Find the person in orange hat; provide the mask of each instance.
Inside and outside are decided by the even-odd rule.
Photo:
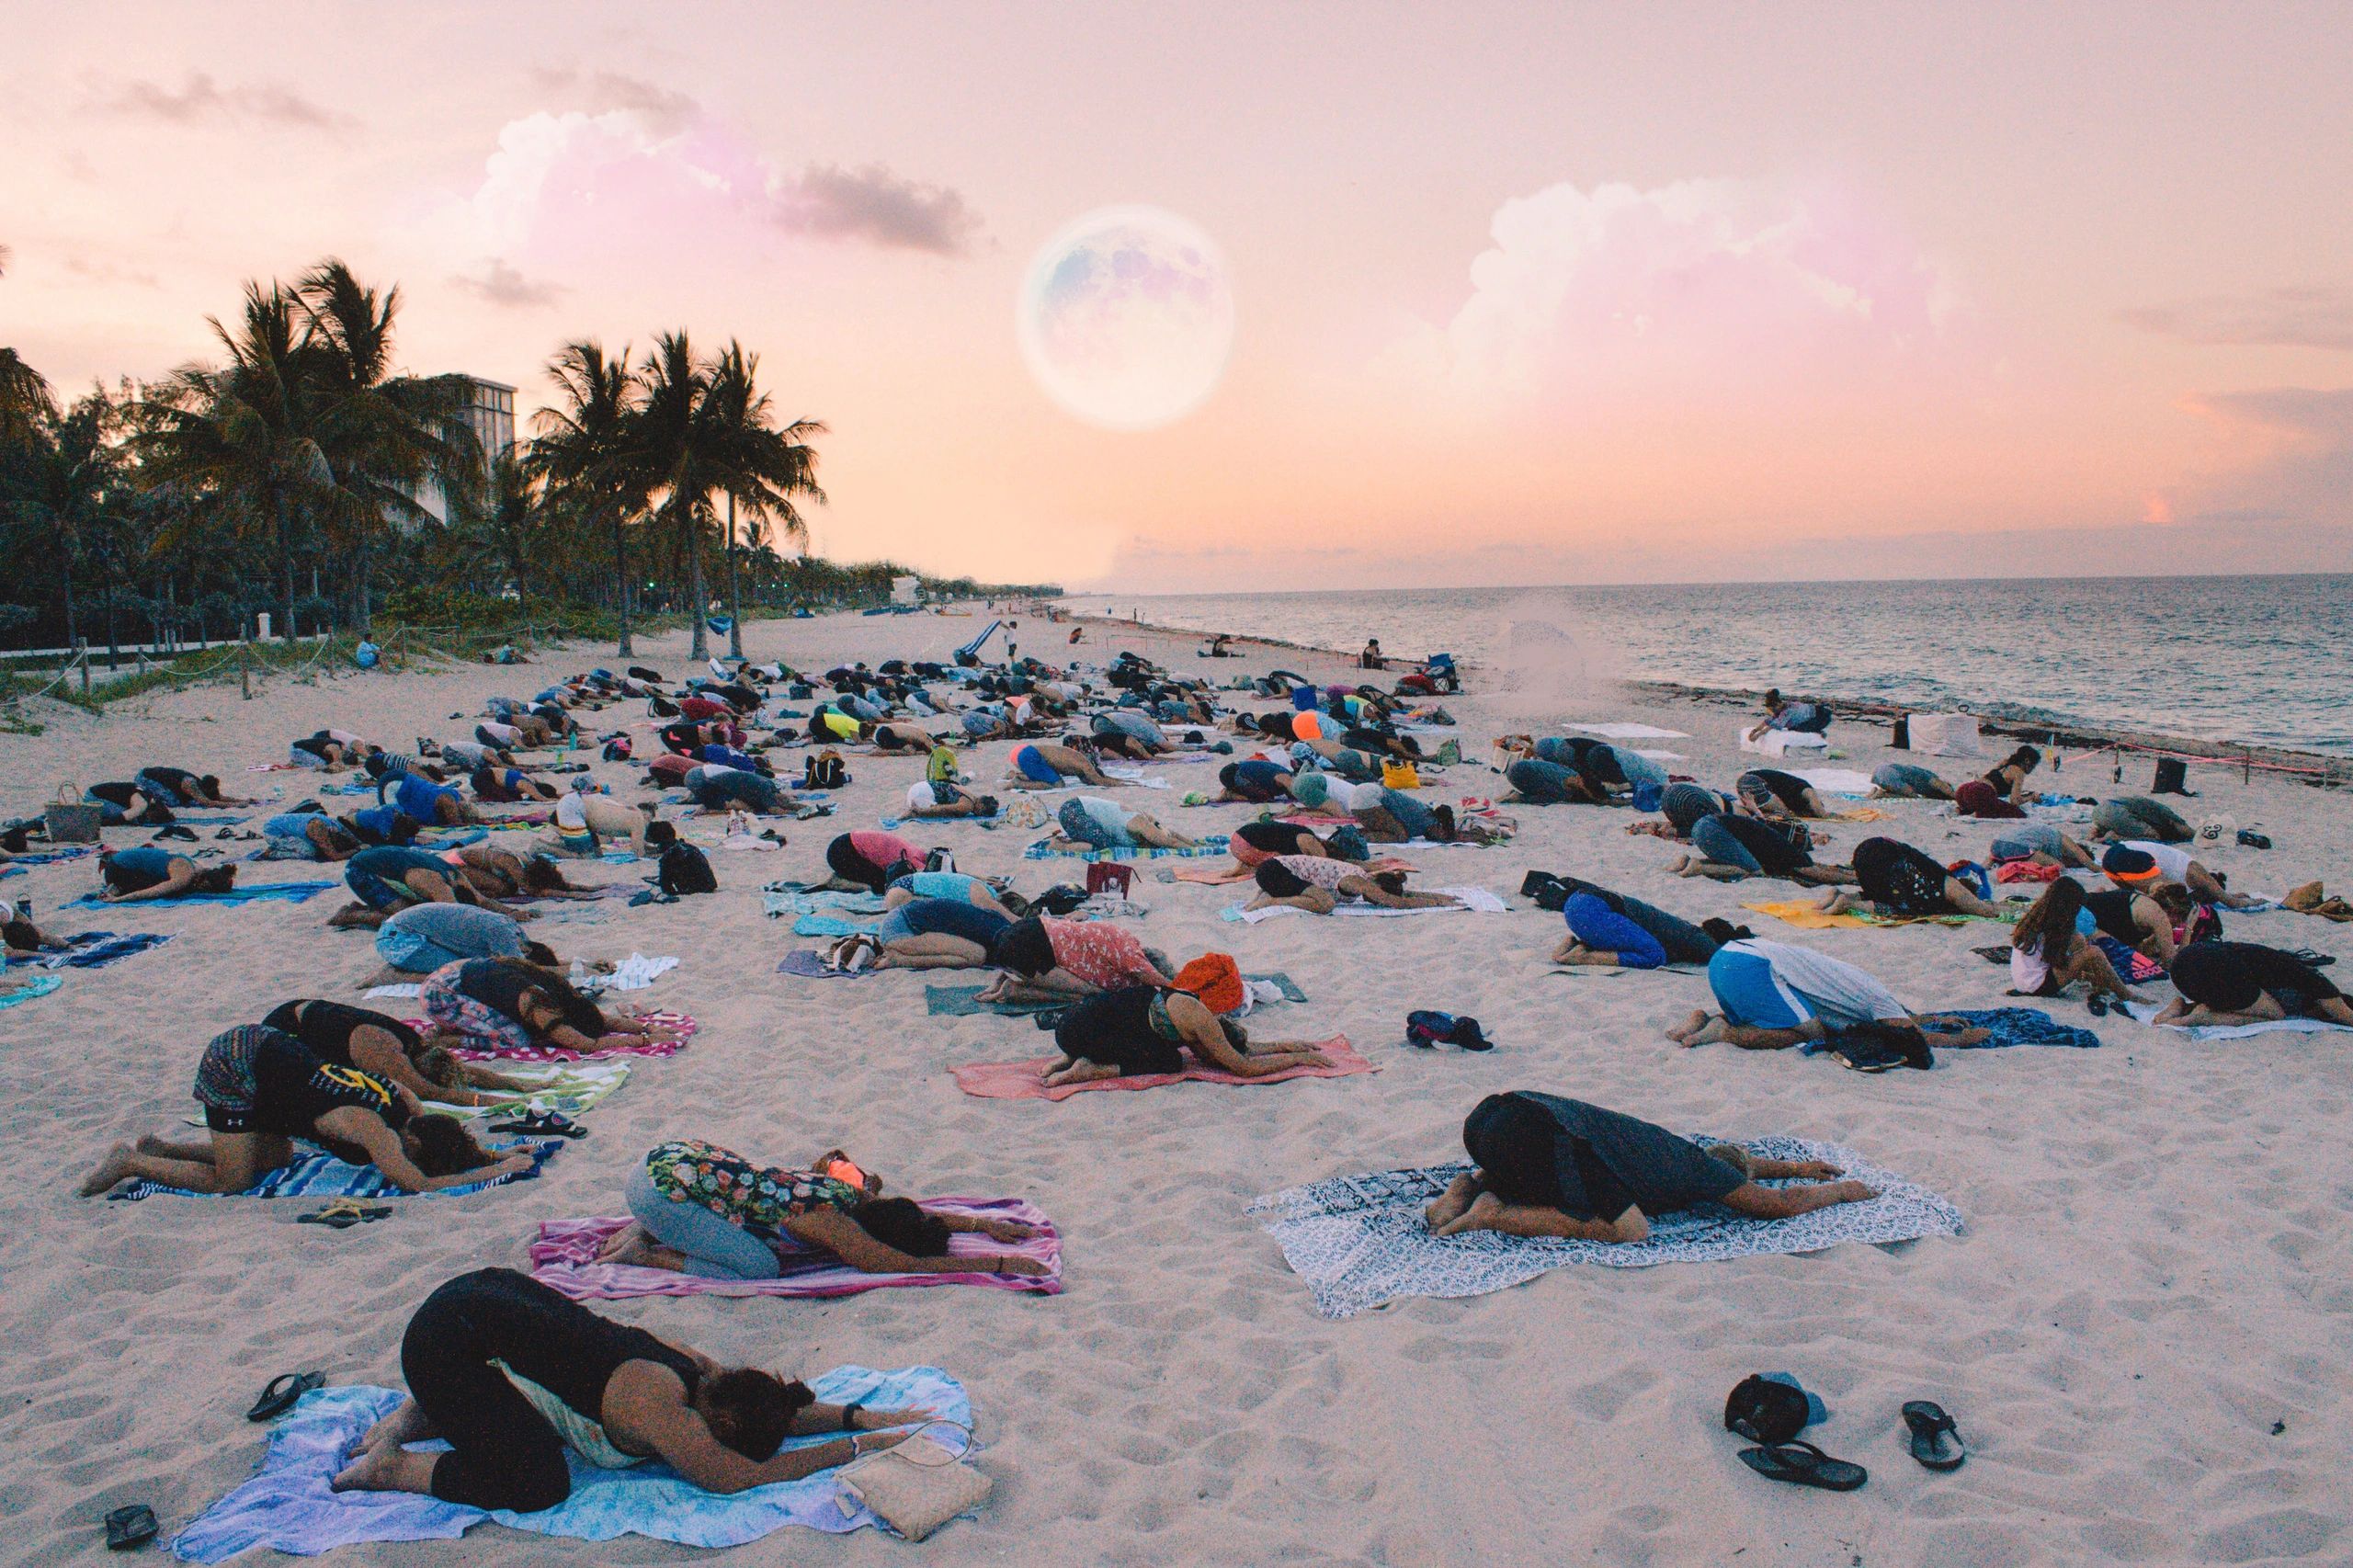
[[[1199,1063],[1243,1077],[1267,1076],[1301,1066],[1329,1066],[1331,1060],[1309,1042],[1251,1042],[1243,1028],[1222,1015],[1241,1004],[1244,987],[1231,958],[1211,954],[1186,967],[1200,992],[1138,985],[1103,992],[1085,999],[1064,1015],[1054,1032],[1063,1060],[1046,1074],[1046,1085],[1055,1086],[1127,1075],[1170,1074],[1183,1073],[1188,1051]]]

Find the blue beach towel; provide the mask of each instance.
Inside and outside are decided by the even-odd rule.
[[[416,1194],[404,1194],[372,1165],[356,1166],[323,1151],[307,1154],[262,1176],[253,1187],[238,1194],[210,1194],[141,1180],[110,1195],[117,1201],[136,1201],[158,1195],[189,1198],[238,1197],[266,1199],[290,1197],[380,1199],[417,1197],[437,1198],[461,1196],[538,1176],[545,1164],[562,1146],[563,1140],[540,1140],[484,1145],[500,1155],[519,1152],[531,1153],[534,1163],[529,1170],[483,1181]]]
[[[171,907],[199,903],[233,904],[268,901],[302,902],[342,884],[335,881],[281,882],[238,887],[226,893],[186,894],[170,898],[139,901],[143,907]],[[117,908],[121,906],[89,893],[70,902],[66,908]]]
[[[776,883],[762,889],[764,911],[770,918],[835,910],[850,914],[881,915],[887,906],[882,893],[825,890],[812,892],[791,884]]]
[[[873,922],[851,920],[841,915],[817,912],[799,915],[791,927],[793,934],[814,937],[841,937],[869,933],[873,930]]]
[[[5,1009],[53,993],[63,985],[63,979],[55,975],[45,974],[28,978],[10,990],[0,992],[0,1009]]]
[[[1949,1201],[1838,1146],[1786,1137],[1747,1141],[1751,1153],[1778,1160],[1826,1160],[1877,1190],[1877,1198],[1783,1220],[1758,1221],[1711,1204],[1652,1218],[1649,1240],[1633,1244],[1510,1236],[1487,1230],[1442,1238],[1430,1234],[1423,1210],[1469,1167],[1461,1164],[1332,1178],[1257,1199],[1245,1210],[1275,1239],[1290,1267],[1308,1284],[1322,1316],[1345,1319],[1401,1297],[1465,1297],[1507,1289],[1574,1262],[1626,1268],[1818,1251],[1847,1242],[1879,1244],[1960,1233],[1963,1217]],[[1693,1133],[1701,1143],[1726,1141]]]
[[[2042,1010],[2024,1006],[1989,1009],[1938,1011],[1929,1016],[1961,1018],[1967,1027],[1989,1029],[1989,1038],[1972,1046],[1949,1049],[1988,1050],[2021,1046],[2049,1046],[2089,1049],[2100,1046],[2100,1039],[2090,1030],[2060,1023]],[[1836,1040],[1806,1042],[1801,1049],[1803,1054],[1815,1054],[1831,1049]]]
[[[362,1542],[457,1539],[483,1519],[539,1534],[605,1542],[631,1533],[693,1547],[723,1548],[745,1544],[790,1524],[827,1533],[846,1533],[881,1523],[870,1509],[847,1504],[833,1471],[723,1496],[694,1487],[657,1460],[620,1471],[597,1470],[573,1458],[571,1495],[555,1508],[534,1513],[488,1512],[404,1493],[333,1493],[329,1484],[368,1428],[399,1405],[404,1395],[394,1390],[360,1385],[314,1390],[273,1427],[257,1474],[216,1502],[172,1540],[168,1551],[183,1562],[217,1563],[258,1546],[307,1556]],[[942,1420],[970,1429],[972,1402],[961,1385],[938,1368],[915,1367],[887,1372],[844,1365],[810,1381],[818,1401],[931,1410]],[[946,1426],[933,1426],[926,1434],[961,1453],[967,1440]],[[787,1449],[831,1440],[822,1436],[787,1440]]]
[[[1203,840],[1197,847],[1188,849],[1150,846],[1120,846],[1103,848],[1058,847],[1049,839],[1033,842],[1023,850],[1024,859],[1041,860],[1065,858],[1091,861],[1113,860],[1121,861],[1177,858],[1212,858],[1226,855],[1228,840],[1223,835]]]
[[[8,960],[9,965],[48,969],[103,967],[169,941],[171,937],[151,934],[119,935],[104,931],[85,931],[66,938],[70,947],[64,951]]]

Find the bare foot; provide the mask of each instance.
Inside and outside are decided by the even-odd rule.
[[[405,1400],[393,1411],[372,1426],[361,1439],[361,1448],[371,1450],[386,1447],[397,1448],[405,1443],[421,1440],[432,1435],[430,1426],[420,1407],[412,1400]]]
[[[143,1134],[137,1139],[134,1146],[138,1153],[153,1155],[167,1156],[172,1147],[168,1141],[158,1135]]]
[[[337,1492],[353,1490],[428,1492],[433,1468],[439,1455],[408,1452],[394,1443],[363,1450],[356,1460],[335,1477],[331,1487]]]
[[[1694,869],[1695,862],[1694,858],[1688,855],[1680,856],[1670,869],[1672,873],[1679,877],[1690,877],[1699,874]]]
[[[621,1265],[633,1265],[639,1263],[650,1245],[650,1236],[641,1224],[633,1222],[608,1239],[599,1249],[597,1262]]]
[[[133,1174],[132,1162],[137,1152],[131,1144],[117,1144],[82,1184],[80,1189],[81,1196],[89,1197],[103,1194]]]
[[[1688,1046],[1695,1043],[1695,1037],[1701,1032],[1710,1020],[1710,1015],[1702,1010],[1691,1013],[1684,1023],[1666,1031],[1666,1037],[1678,1044]]]
[[[1436,1232],[1457,1218],[1468,1209],[1480,1191],[1475,1176],[1466,1173],[1454,1178],[1446,1191],[1426,1210],[1426,1221],[1429,1229]]]
[[[1441,1236],[1455,1235],[1470,1230],[1491,1229],[1503,1206],[1495,1195],[1490,1192],[1482,1192],[1462,1212],[1443,1225],[1436,1228],[1435,1233]]]

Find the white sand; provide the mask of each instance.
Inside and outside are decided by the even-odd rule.
[[[793,937],[757,912],[760,881],[816,873],[826,837],[896,809],[920,760],[859,758],[837,819],[793,824],[785,852],[715,855],[721,894],[552,928],[560,951],[684,957],[641,1001],[696,1013],[705,1030],[681,1058],[645,1062],[542,1181],[463,1199],[404,1201],[392,1221],[339,1233],[294,1223],[300,1201],[82,1200],[73,1185],[110,1141],[178,1122],[201,1041],[298,994],[347,997],[376,966],[366,935],[324,929],[334,897],[299,905],[91,912],[78,924],[179,934],[177,941],[0,1016],[6,1405],[0,1409],[0,1559],[83,1561],[108,1507],[145,1500],[173,1529],[249,1473],[263,1442],[242,1411],[273,1372],[319,1367],[332,1379],[392,1383],[407,1313],[441,1279],[485,1263],[516,1263],[538,1217],[618,1211],[622,1173],[660,1137],[693,1133],[784,1160],[840,1143],[914,1192],[1019,1193],[1047,1207],[1067,1235],[1068,1292],[1044,1300],[970,1289],[878,1292],[835,1303],[700,1300],[619,1302],[607,1310],[721,1356],[813,1372],[843,1361],[941,1364],[970,1383],[995,1499],[925,1546],[786,1531],[738,1551],[741,1562],[1619,1563],[1899,1564],[2347,1560],[2352,1179],[2346,1039],[2295,1035],[2203,1046],[2114,1018],[2096,1024],[2107,1048],[1949,1054],[1933,1073],[1863,1077],[1793,1055],[1675,1049],[1658,1032],[1704,997],[1698,977],[1545,974],[1560,919],[1534,911],[1454,920],[1217,922],[1233,889],[1138,881],[1146,940],[1180,957],[1215,947],[1295,976],[1313,1000],[1258,1020],[1262,1032],[1347,1033],[1387,1070],[1337,1082],[1082,1096],[1060,1106],[965,1098],[949,1064],[1039,1054],[1045,1040],[1027,1020],[926,1018],[918,975],[821,984],[771,972]],[[1562,1270],[1518,1290],[1327,1323],[1242,1208],[1253,1195],[1330,1175],[1455,1157],[1461,1115],[1485,1092],[1553,1089],[1675,1125],[1841,1141],[1944,1192],[1968,1217],[1958,1239],[1652,1270]],[[244,774],[317,725],[348,726],[392,744],[470,731],[446,716],[613,656],[587,650],[537,665],[158,696],[97,721],[65,711],[42,737],[0,736],[0,801],[22,810],[54,788],[166,762],[299,791],[301,776]],[[1625,812],[1520,808],[1521,838],[1506,849],[1414,851],[1430,880],[1513,892],[1529,866],[1586,875],[1697,918],[1785,891],[1669,880],[1670,846],[1621,833]],[[2213,857],[2249,887],[2353,882],[2348,815],[2339,797],[2195,768],[2196,803],[2264,824],[2279,847]],[[1751,1370],[1794,1370],[1835,1412],[1810,1437],[1873,1471],[1852,1496],[1773,1486],[1748,1472],[1719,1422],[1724,1391]],[[1694,733],[1677,767],[1722,787],[1738,771],[1725,710],[1638,706],[1604,692],[1519,692],[1451,699],[1482,761],[1448,778],[1444,795],[1500,793],[1483,741],[1552,718],[1630,719]],[[1865,963],[1915,1006],[2000,1006],[2007,974],[1969,954],[1991,928],[1810,932],[1758,927]],[[754,626],[750,651],[813,662],[943,653],[979,622],[852,618]],[[462,1542],[344,1549],[337,1562],[652,1562],[698,1554],[633,1539],[594,1547],[481,1527]],[[1976,1449],[1965,1470],[1932,1476],[1905,1455],[1897,1405],[1918,1396],[1944,1403]],[[1058,868],[1017,859],[1025,835],[951,825],[920,835],[1035,892]],[[1415,1006],[1475,1012],[1502,1047],[1486,1057],[1405,1050],[1402,1018]],[[2353,954],[2353,930],[2284,914],[2232,921],[2233,936]],[[1889,830],[1937,853],[1983,853],[1988,832],[1900,801]],[[49,919],[96,879],[87,861],[6,880]],[[1303,656],[1196,665],[1187,642],[1092,631],[1092,659],[1129,644],[1217,676]],[[1244,820],[1243,807],[1183,812],[1158,790],[1136,800],[1199,831]],[[1839,725],[1846,767],[1885,761],[1870,731]],[[284,863],[244,869],[251,881],[334,873]],[[2104,767],[2062,773],[2065,787],[2114,792]],[[684,673],[682,635],[636,659]],[[1031,652],[1063,653],[1062,631],[1030,626]],[[1878,827],[1838,826],[1836,856]]]

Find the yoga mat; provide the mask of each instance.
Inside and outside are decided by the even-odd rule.
[[[1063,1059],[1051,1057],[1019,1062],[969,1064],[951,1069],[959,1087],[967,1095],[984,1098],[1063,1100],[1077,1093],[1097,1090],[1142,1090],[1188,1081],[1242,1086],[1279,1084],[1302,1078],[1333,1078],[1379,1071],[1342,1036],[1314,1043],[1335,1061],[1330,1067],[1299,1066],[1262,1077],[1245,1078],[1219,1070],[1193,1066],[1179,1074],[1132,1074],[1048,1087],[1044,1076]]]
[[[119,935],[105,931],[85,931],[66,938],[70,946],[64,950],[7,960],[11,967],[35,967],[50,970],[68,968],[101,968],[168,942],[171,937],[151,934]]]
[[[960,1233],[950,1237],[951,1256],[1027,1256],[1048,1266],[1048,1273],[1033,1276],[985,1272],[864,1273],[842,1264],[822,1250],[795,1249],[778,1278],[759,1280],[705,1278],[665,1269],[597,1263],[597,1252],[608,1239],[632,1223],[628,1217],[542,1221],[529,1249],[532,1276],[575,1300],[616,1300],[649,1296],[712,1295],[729,1297],[824,1298],[852,1295],[881,1289],[962,1284],[991,1286],[1039,1295],[1061,1292],[1061,1239],[1043,1212],[1020,1199],[950,1198],[926,1199],[920,1207],[933,1213],[1017,1221],[1040,1229],[1027,1240],[1005,1244],[976,1233]]]
[[[826,968],[824,955],[813,949],[797,949],[787,954],[777,967],[777,971],[804,978],[822,979],[869,979],[877,971],[870,968],[853,974]]]
[[[1860,799],[1870,797],[1875,786],[1870,775],[1852,769],[1817,767],[1789,770],[1808,783],[1819,793]]]
[[[1957,926],[1973,923],[2011,924],[1988,917],[1957,914],[1915,917],[1893,917],[1848,912],[1834,915],[1824,913],[1811,900],[1789,900],[1742,903],[1744,908],[1764,914],[1802,929],[1892,927],[1925,924]]]
[[[935,816],[885,816],[879,819],[878,825],[883,831],[894,832],[912,823],[926,828],[956,824],[968,824],[990,829],[1001,824],[1006,813],[1002,811],[985,815],[956,814]]]
[[[1036,860],[1065,858],[1090,861],[1111,860],[1125,861],[1163,858],[1194,858],[1224,855],[1227,851],[1227,838],[1223,835],[1216,835],[1191,848],[1174,848],[1152,846],[1125,846],[1081,849],[1054,847],[1051,839],[1033,842],[1023,850],[1023,858]]]
[[[50,994],[60,988],[63,983],[61,977],[51,974],[31,976],[9,989],[0,989],[0,1009],[4,1009]]]
[[[1968,1010],[1937,1010],[1927,1017],[1961,1018],[1966,1026],[1989,1029],[1989,1038],[1972,1046],[1947,1047],[1959,1050],[1984,1050],[2027,1046],[2046,1046],[2095,1050],[2102,1041],[2090,1030],[2060,1023],[2040,1009],[2022,1007]],[[1827,1040],[1808,1041],[1800,1048],[1802,1054],[1813,1055],[1834,1051],[1845,1030]]]
[[[835,937],[870,933],[875,922],[853,920],[837,915],[813,912],[797,916],[791,928],[793,935]]]
[[[883,894],[861,892],[854,892],[830,889],[813,892],[793,885],[779,883],[762,888],[764,913],[770,917],[828,911],[870,915],[881,915],[886,907]]]
[[[593,1108],[625,1085],[631,1070],[626,1062],[609,1062],[506,1068],[503,1074],[529,1085],[518,1090],[478,1088],[473,1091],[493,1103],[478,1106],[456,1106],[427,1100],[427,1108],[471,1119],[495,1120],[534,1106],[574,1117]]]
[[[212,1564],[259,1546],[307,1556],[360,1542],[457,1539],[483,1519],[539,1534],[602,1541],[632,1533],[699,1548],[743,1545],[790,1524],[837,1535],[880,1523],[875,1514],[841,1494],[835,1471],[722,1496],[697,1489],[658,1460],[623,1471],[600,1471],[570,1455],[572,1490],[564,1504],[538,1513],[485,1512],[409,1493],[334,1493],[329,1485],[368,1428],[398,1407],[405,1396],[397,1390],[358,1385],[313,1390],[272,1428],[256,1474],[215,1503],[171,1540],[168,1549],[178,1561]],[[886,1373],[844,1365],[810,1381],[819,1402],[924,1409],[969,1431],[972,1403],[962,1386],[938,1368],[915,1367]],[[967,1440],[957,1431],[934,1426],[927,1434],[961,1454]],[[832,1439],[820,1436],[787,1440],[788,1449]]]
[[[1035,1001],[983,1003],[978,999],[985,985],[926,985],[926,1009],[929,1016],[962,1017],[987,1014],[1018,1017],[1065,1010],[1084,998],[1074,996]],[[1304,1003],[1308,998],[1286,972],[1245,975],[1245,982],[1272,983],[1281,990],[1283,1002]]]
[[[1574,1262],[1631,1268],[1764,1255],[1809,1253],[1848,1242],[1877,1245],[1960,1233],[1963,1217],[1948,1200],[1836,1145],[1774,1136],[1745,1142],[1751,1153],[1779,1160],[1826,1160],[1878,1190],[1876,1199],[1783,1220],[1749,1220],[1713,1204],[1650,1218],[1651,1234],[1645,1242],[1630,1244],[1507,1236],[1485,1230],[1441,1239],[1429,1233],[1423,1210],[1470,1166],[1460,1164],[1332,1178],[1256,1199],[1245,1210],[1274,1238],[1290,1267],[1307,1282],[1321,1315],[1343,1320],[1403,1297],[1465,1297],[1507,1289]],[[1726,1141],[1693,1134],[1702,1143]]]
[[[1473,913],[1504,913],[1508,908],[1500,898],[1484,889],[1473,887],[1446,887],[1427,891],[1450,894],[1461,902],[1454,905],[1408,909],[1394,909],[1366,903],[1343,903],[1333,911],[1334,916],[1393,917]],[[1303,910],[1285,903],[1252,909],[1237,903],[1220,912],[1222,920],[1253,924],[1279,916],[1308,914]]]
[[[81,858],[98,853],[97,847],[92,845],[40,851],[28,851],[9,857],[6,865],[18,868],[56,863]]]
[[[506,1062],[555,1063],[608,1060],[624,1056],[670,1057],[685,1046],[685,1040],[619,1047],[585,1052],[541,1046],[524,1051],[492,1051],[468,1047],[452,1047],[453,1054],[463,1060]],[[651,1010],[640,1016],[647,1019],[682,1026],[688,1040],[699,1028],[692,1017],[665,1010]],[[415,1027],[429,1031],[432,1026],[426,1020],[411,1020]]]
[[[2156,1004],[2125,1005],[2122,1008],[2139,1022],[2185,1032],[2192,1039],[2203,1041],[2240,1039],[2260,1034],[2281,1031],[2304,1033],[2349,1032],[2345,1025],[2304,1016],[2238,1025],[2154,1025],[2154,1017],[2161,1009]]]
[[[186,894],[175,897],[135,901],[145,907],[167,907],[192,904],[233,904],[268,901],[302,902],[342,884],[335,881],[290,881],[238,887],[226,893]],[[70,902],[68,908],[121,908],[119,902],[108,901],[89,893]]]
[[[353,1165],[323,1151],[299,1157],[292,1163],[265,1175],[251,1187],[238,1194],[202,1193],[146,1180],[138,1181],[109,1195],[117,1201],[138,1201],[156,1195],[209,1199],[233,1197],[272,1199],[290,1197],[383,1199],[457,1197],[538,1176],[541,1168],[562,1146],[562,1140],[518,1140],[484,1145],[502,1156],[522,1151],[534,1158],[531,1169],[483,1181],[415,1194],[404,1193],[372,1165]]]

